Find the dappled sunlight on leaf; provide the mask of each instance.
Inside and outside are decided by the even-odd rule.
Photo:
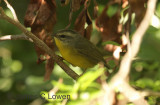
[[[9,91],[11,89],[13,82],[11,78],[0,78],[0,82],[1,86],[0,84],[0,90],[3,91]]]
[[[30,75],[32,76],[27,77],[26,82],[27,85],[34,85],[41,84],[45,81],[43,81],[43,77],[34,76]]]
[[[78,83],[80,83],[80,90],[84,90],[89,86],[90,86],[91,83],[101,75],[104,73],[104,69],[100,68],[102,69],[99,69],[95,71],[91,70],[93,71],[89,71],[84,74],[78,79]],[[82,86],[82,84],[83,84],[83,85]]]
[[[160,19],[156,16],[155,15],[152,17],[151,24],[152,26],[156,28],[160,28]]]
[[[20,72],[21,71],[23,66],[21,62],[17,60],[14,60],[12,64],[11,63],[11,67],[12,71],[16,73],[16,72]]]
[[[5,10],[6,15],[12,18],[13,18],[12,12],[8,9]]]

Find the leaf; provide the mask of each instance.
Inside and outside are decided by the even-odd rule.
[[[109,6],[107,10],[107,14],[110,18],[116,14],[119,8],[118,9],[118,5],[112,5],[110,6]]]
[[[80,0],[72,0],[72,10],[75,11],[79,10],[80,6]]]
[[[102,45],[110,44],[119,46],[120,44],[117,43],[113,41],[105,41],[107,42],[103,42]]]
[[[84,28],[86,20],[86,10],[84,8],[78,16],[74,24],[74,26],[75,30],[79,32],[79,34],[80,32],[82,36],[84,33]]]
[[[48,59],[46,64],[45,67],[46,65],[45,70],[46,70],[44,78],[45,81],[50,79],[50,77],[52,73],[54,66],[54,61],[51,57],[50,59]]]
[[[30,0],[30,2],[25,15],[24,21],[24,25],[27,27],[33,26],[31,25],[34,23],[35,19],[37,16],[37,14],[42,2],[42,0]]]
[[[73,86],[72,85],[68,85],[63,83],[58,83],[60,82],[54,80],[51,82],[53,86],[57,86],[58,87],[60,91],[69,91],[73,90]]]
[[[85,28],[85,35],[84,36],[88,39],[90,39],[90,37],[92,33],[93,28],[92,24],[92,20],[88,11],[87,9],[86,18],[86,22],[88,26]]]
[[[128,0],[122,0],[122,8],[123,8],[127,7],[128,3]]]
[[[93,28],[91,23],[90,26],[89,24],[85,30],[85,34],[84,37],[88,39],[89,41]]]
[[[118,10],[112,17],[108,16],[107,11],[108,11],[108,7],[109,7],[107,4],[106,6],[99,17],[96,19],[96,25],[98,29],[102,32],[102,40],[105,41],[114,41],[120,43],[121,43],[121,38],[120,40],[121,33],[118,28],[119,28],[119,23],[120,13]]]
[[[6,91],[10,90],[11,86],[12,88],[13,80],[10,78],[0,78],[0,85],[1,83],[0,88],[1,91]]]
[[[61,4],[62,6],[65,5],[69,5],[67,4],[71,1],[69,0],[61,0]]]
[[[92,23],[91,18],[87,9],[84,8],[79,15],[76,20],[74,26],[75,26],[75,30],[77,31],[83,36],[88,39],[90,39],[91,34],[93,27],[92,28]],[[87,24],[87,26],[85,29],[85,25]]]
[[[144,16],[146,11],[145,4],[147,1],[148,0],[129,0],[129,3],[131,7],[130,6],[132,13],[135,13],[136,14],[135,18],[136,26],[138,27]]]
[[[140,50],[138,54],[138,58],[139,57],[144,60],[156,61],[160,61],[160,55],[159,57],[160,49],[159,50],[160,43],[160,38],[158,37],[160,33],[160,30],[157,29],[153,27],[149,27],[147,31],[145,36],[144,37],[141,45]]]
[[[56,4],[55,0],[41,0],[37,1],[35,0],[31,0],[26,13],[24,23],[25,21],[25,25],[31,27],[31,32],[37,36],[37,37],[43,41],[53,50],[54,50],[53,40],[50,34],[48,33],[52,33],[52,30],[56,22]],[[35,49],[38,57],[38,61],[36,62],[40,63],[46,60],[48,60],[46,64],[46,71],[45,79],[48,79],[50,72],[51,74],[51,69],[53,69],[53,64],[54,64],[49,55],[39,48],[40,47],[35,46]]]
[[[94,0],[94,8],[93,15],[94,19],[98,17],[98,5],[96,1],[97,0]]]
[[[104,69],[101,68],[95,71],[93,71],[93,70],[86,73],[81,77],[78,79],[78,83],[81,84],[80,87],[81,90],[85,90],[88,86],[90,86],[92,82],[98,78],[98,77],[104,73]]]

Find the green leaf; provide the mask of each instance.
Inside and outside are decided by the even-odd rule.
[[[99,69],[94,71],[89,71],[83,75],[83,76],[78,79],[78,83],[80,84],[80,90],[84,90],[91,85],[91,83],[101,75],[104,73],[104,69],[102,68]]]
[[[114,16],[117,12],[118,10],[119,9],[117,4],[116,4],[109,6],[107,11],[107,15],[110,17]]]
[[[106,41],[102,43],[103,46],[109,44],[115,45],[119,46],[121,44],[116,43],[118,42],[110,41]]]
[[[13,82],[11,78],[0,78],[0,90],[2,91],[6,91],[11,90],[9,89],[13,86],[12,85]]]
[[[63,83],[59,83],[58,81],[52,80],[52,82],[51,82],[53,86],[57,86],[61,91],[69,91],[73,89],[72,85],[67,85]]]

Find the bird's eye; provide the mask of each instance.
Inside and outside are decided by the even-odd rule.
[[[65,38],[67,36],[63,35],[60,35],[61,38]]]

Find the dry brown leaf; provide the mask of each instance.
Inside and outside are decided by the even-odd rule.
[[[110,18],[107,14],[108,6],[107,4],[106,6],[101,14],[96,20],[96,25],[98,29],[98,30],[102,32],[102,40],[105,41],[114,41],[120,43],[121,43],[120,36],[121,36],[121,32],[119,32],[119,25],[120,13],[119,11],[114,15],[111,17]]]
[[[95,20],[98,16],[98,5],[96,1],[97,0],[94,0],[94,7],[93,16]]]
[[[146,11],[145,4],[145,2],[146,4],[148,0],[129,0],[129,3],[131,7],[130,7],[132,12],[135,13],[136,26],[138,27],[144,16]]]
[[[89,12],[88,13],[87,9],[84,8],[79,15],[76,20],[74,26],[75,26],[75,30],[81,34],[83,36],[88,39],[90,39],[91,34],[93,26],[92,28],[92,21],[90,17]],[[89,25],[85,28],[85,24]]]
[[[81,4],[80,0],[72,0],[72,11],[76,11],[79,10],[80,6],[80,2]]]
[[[52,49],[54,48],[53,41],[52,37],[47,34],[50,33],[51,33],[54,25],[56,22],[55,6],[55,5],[54,1],[53,4],[50,0],[47,0],[47,2],[44,0],[42,2],[42,4],[39,9],[39,11],[37,17],[34,22],[32,26],[31,27],[31,31],[38,37],[42,40]],[[45,52],[40,49],[36,47],[36,51],[39,59],[41,57],[39,56],[46,55]],[[48,1],[50,1],[50,3],[52,3],[53,6],[51,6],[51,4],[48,4]],[[42,61],[44,60],[46,59],[42,59]],[[42,57],[45,58],[47,57]]]
[[[30,2],[27,9],[24,20],[24,24],[26,27],[30,27],[34,22],[37,15],[37,14],[42,2],[42,0],[30,0]]]
[[[42,40],[53,50],[54,50],[53,40],[49,33],[52,33],[52,28],[53,30],[54,25],[56,22],[56,5],[55,0],[39,0],[39,2],[34,2],[37,0],[31,0],[26,13],[25,20],[26,26],[30,26],[31,28],[31,32],[36,35],[36,36]],[[38,58],[37,62],[40,63],[46,60],[47,60],[46,67],[47,74],[49,72],[47,71],[51,71],[51,67],[53,69],[54,64],[49,55],[39,48],[40,47],[35,46],[35,48]],[[36,9],[33,7],[34,5],[39,6]],[[35,15],[33,15],[33,12],[35,12],[35,10],[37,14]],[[33,17],[31,18],[30,19],[30,14]],[[50,78],[48,77],[44,76],[46,77],[44,78]],[[32,11],[32,7],[33,9],[34,11]],[[49,75],[49,74],[46,75],[50,76]],[[35,4],[38,3],[37,5]]]
[[[85,30],[85,32],[84,37],[88,39],[89,41],[93,28],[91,23],[90,26],[89,24]]]
[[[111,44],[108,44],[104,46],[104,48],[105,50],[110,52],[114,52],[119,46]]]
[[[46,64],[45,67],[46,73],[45,71],[44,81],[49,80],[53,70],[54,66],[54,61],[51,57],[50,59],[48,59]]]
[[[92,20],[88,11],[87,9],[86,16],[86,22],[88,26],[87,26],[85,30],[85,35],[83,36],[89,40],[93,29],[92,22]]]
[[[70,0],[61,0],[61,4],[62,6],[67,5],[69,4]]]
[[[74,25],[76,27],[74,27],[76,31],[80,33],[82,35],[84,35],[84,28],[86,20],[86,11],[87,10],[83,9],[77,18]]]
[[[122,8],[123,8],[127,7],[128,3],[128,0],[122,0]]]

